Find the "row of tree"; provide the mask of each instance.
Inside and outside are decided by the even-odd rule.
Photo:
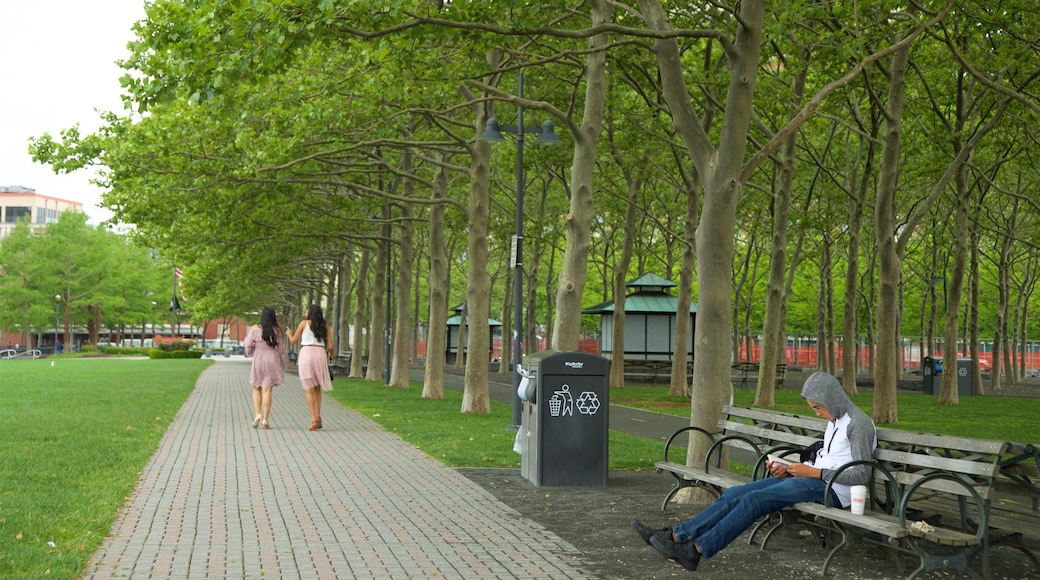
[[[170,269],[162,266],[154,253],[105,228],[88,225],[86,213],[64,212],[55,223],[50,223],[43,234],[35,234],[27,221],[20,222],[0,242],[0,326],[5,332],[42,336],[55,329],[55,312],[59,314],[62,331],[61,343],[71,349],[74,328],[86,328],[90,344],[98,344],[100,330],[119,331],[128,327],[135,328],[169,319],[173,292]]]
[[[247,8],[215,1],[150,3],[124,66],[129,112],[107,114],[103,130],[85,137],[74,129],[35,140],[33,153],[59,171],[99,165],[108,206],[146,244],[188,268],[200,315],[212,316],[292,295],[325,300],[369,329],[368,344],[383,344],[385,283],[393,283],[392,337],[404,338],[425,317],[429,325],[428,353],[443,353],[444,319],[455,297],[473,321],[512,311],[510,254],[516,149],[474,141],[492,117],[510,123],[521,106],[532,118],[554,120],[565,146],[528,151],[524,241],[526,336],[544,321],[554,349],[577,348],[583,306],[613,298],[623,312],[624,282],[647,270],[678,281],[681,312],[697,294],[697,328],[679,323],[675,345],[694,337],[691,421],[711,429],[728,398],[734,337],[760,328],[765,344],[757,403],[771,406],[774,369],[792,319],[811,326],[822,338],[874,344],[874,419],[896,423],[900,333],[941,333],[943,344],[978,343],[978,329],[988,323],[1003,350],[1026,337],[1035,269],[1036,205],[1029,193],[1036,181],[1038,47],[1032,32],[1040,22],[1034,0],[967,0],[783,3],[750,0],[706,3],[616,2],[350,1],[253,3]],[[463,412],[487,412],[487,360],[469,357]],[[393,340],[391,385],[407,385],[408,340]],[[439,395],[443,360],[428,356],[424,397]],[[956,376],[946,373],[939,401],[957,403]],[[488,352],[488,335],[468,334],[469,353]],[[686,390],[686,366],[679,351],[672,388]],[[854,391],[856,363],[839,361],[845,387]],[[382,366],[381,352],[373,348],[369,369]],[[979,303],[992,305],[981,324]],[[502,316],[511,349],[509,316]]]

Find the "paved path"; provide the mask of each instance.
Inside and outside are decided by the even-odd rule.
[[[527,520],[459,473],[433,460],[363,416],[326,397],[323,403],[323,431],[307,432],[310,421],[296,375],[286,375],[287,384],[275,390],[270,430],[252,429],[252,404],[247,384],[249,359],[219,359],[201,375],[195,389],[178,413],[107,538],[92,558],[84,578],[330,578],[585,578],[576,548],[531,520]]]

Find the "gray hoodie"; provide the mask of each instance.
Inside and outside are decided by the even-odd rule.
[[[828,427],[823,447],[813,465],[822,469],[821,479],[828,479],[836,468],[851,461],[872,459],[877,445],[875,425],[869,416],[855,405],[844,391],[836,378],[826,372],[816,372],[805,381],[801,393],[802,397],[821,404],[835,417]],[[844,505],[849,505],[849,485],[867,485],[871,476],[870,465],[858,465],[841,473],[834,481],[834,490]]]

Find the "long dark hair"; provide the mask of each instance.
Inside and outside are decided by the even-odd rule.
[[[310,328],[315,337],[323,342],[326,342],[327,336],[327,325],[323,315],[322,309],[319,305],[313,304],[308,307],[307,318],[310,322]]]
[[[276,313],[274,309],[270,307],[266,307],[261,311],[260,318],[260,325],[262,329],[262,337],[264,341],[273,348],[278,347],[279,329]]]

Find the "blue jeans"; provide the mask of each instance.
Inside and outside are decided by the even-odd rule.
[[[770,477],[743,485],[729,488],[719,498],[697,515],[672,529],[677,541],[694,541],[704,557],[712,557],[744,532],[759,518],[799,502],[823,503],[826,482],[818,479],[789,477],[777,478]],[[831,506],[840,506],[836,496],[831,492]]]

